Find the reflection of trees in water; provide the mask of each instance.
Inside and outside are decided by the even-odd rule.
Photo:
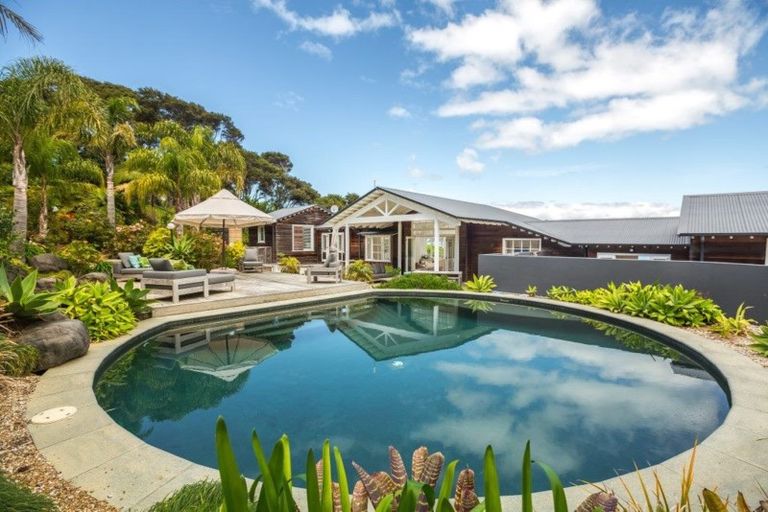
[[[665,358],[677,362],[684,358],[679,352],[660,342],[638,333],[626,329],[602,322],[585,318],[581,321],[591,326],[605,335],[614,339],[625,348],[635,352],[640,352]]]
[[[142,422],[145,418],[154,421],[177,420],[198,409],[209,409],[218,405],[222,399],[239,391],[247,380],[249,372],[244,372],[230,382],[198,372],[183,370],[177,361],[163,360],[156,357],[157,349],[150,343],[145,343],[126,354],[105,371],[96,386],[95,393],[99,403],[122,426],[142,438],[150,434],[151,430],[143,429]]]

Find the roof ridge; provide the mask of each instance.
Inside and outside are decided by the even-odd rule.
[[[671,219],[680,219],[680,215],[676,216],[663,216],[641,217],[614,217],[592,218],[584,218],[562,219],[541,219],[535,222],[565,222],[588,221],[603,221],[614,220],[618,221],[635,220],[648,220]]]
[[[768,190],[760,190],[756,191],[729,192],[710,193],[696,194],[689,194],[683,195],[683,198],[690,197],[688,198],[697,197],[702,197],[725,196],[747,195],[750,194],[768,194]]]

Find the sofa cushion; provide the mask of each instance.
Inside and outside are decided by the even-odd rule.
[[[151,268],[151,265],[148,258],[144,256],[139,256],[140,269],[141,268]]]
[[[373,272],[374,275],[378,275],[386,273],[385,272],[385,264],[382,262],[372,262],[371,264]]]
[[[130,265],[129,257],[134,254],[131,252],[119,252],[118,254],[118,258],[119,258],[124,269],[125,268],[131,268],[131,263]]]
[[[221,284],[226,283],[232,282],[236,279],[234,274],[217,273],[208,273],[208,281],[209,285]]]
[[[244,257],[244,261],[256,262],[259,261],[259,251],[255,248],[246,248],[245,251]]]
[[[147,268],[124,268],[120,270],[120,273],[124,275],[142,275],[146,272],[144,271],[150,270]]]
[[[145,271],[142,277],[150,279],[162,279],[173,280],[194,277],[206,276],[206,270],[202,269],[197,269],[193,270],[167,271]]]
[[[141,268],[141,264],[140,261],[139,256],[135,255],[130,255],[129,258],[130,267],[133,268],[137,268],[135,269]]]
[[[338,264],[338,257],[336,252],[330,252],[324,264],[325,267],[329,268],[336,267]]]
[[[174,269],[172,264],[169,259],[161,258],[150,258],[149,261],[151,268],[155,271],[173,271]]]

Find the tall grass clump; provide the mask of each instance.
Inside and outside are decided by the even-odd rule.
[[[379,288],[394,289],[415,289],[438,290],[462,290],[461,285],[441,275],[425,273],[411,273],[396,277],[381,284]]]
[[[222,487],[220,483],[207,480],[204,480],[186,485],[163,500],[150,507],[146,512],[207,512],[216,511],[223,501]]]
[[[56,512],[58,509],[52,500],[47,496],[35,493],[20,485],[10,480],[7,476],[0,472],[0,510],[11,512]]]

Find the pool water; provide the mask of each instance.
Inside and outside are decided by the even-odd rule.
[[[200,464],[215,467],[214,424],[219,414],[226,418],[241,469],[251,477],[258,473],[250,442],[250,431],[255,428],[267,449],[285,432],[290,438],[295,468],[303,468],[308,448],[318,453],[325,437],[341,449],[348,465],[353,459],[370,472],[387,469],[387,446],[395,445],[409,462],[413,450],[423,445],[482,473],[482,456],[487,443],[495,446],[503,493],[519,493],[520,461],[526,440],[531,440],[533,457],[554,467],[566,483],[595,481],[661,461],[691,447],[721,424],[729,408],[725,392],[705,370],[684,355],[638,333],[581,317],[531,307],[483,301],[416,298],[378,298],[319,306],[309,309],[170,330],[130,350],[102,374],[96,386],[97,399],[115,421],[150,444]],[[535,481],[537,490],[547,486],[540,474]]]

